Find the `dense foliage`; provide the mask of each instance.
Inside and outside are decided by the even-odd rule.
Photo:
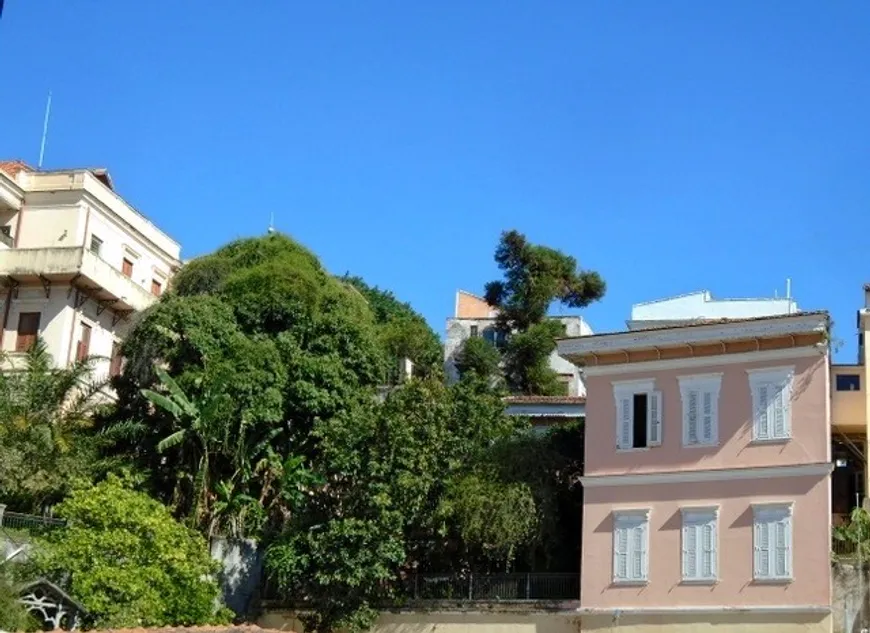
[[[91,360],[56,371],[39,345],[28,357],[28,371],[0,378],[0,491],[23,509],[61,500],[78,483],[102,482],[90,490],[84,484],[56,509],[71,525],[51,533],[32,570],[62,584],[106,626],[194,624],[222,618],[213,608],[216,591],[203,537],[254,538],[267,550],[267,570],[279,590],[305,604],[309,628],[319,631],[366,628],[381,603],[401,596],[403,579],[413,572],[456,573],[543,569],[571,572],[578,563],[577,477],[582,468],[582,427],[534,435],[523,420],[504,415],[503,384],[525,392],[545,392],[551,376],[542,371],[555,333],[543,316],[553,298],[580,305],[602,289],[590,272],[585,292],[572,258],[523,242],[514,256],[503,246],[506,278],[497,298],[511,317],[498,325],[514,332],[505,357],[485,339],[471,339],[456,359],[461,378],[455,385],[444,383],[439,338],[410,306],[358,278],[331,276],[311,252],[283,235],[237,241],[186,265],[161,300],[143,315],[124,344],[125,370],[112,382],[119,399],[104,413],[94,405]],[[414,364],[414,378],[400,381],[397,364],[406,357]],[[523,285],[550,288],[523,304]],[[136,492],[106,471],[119,471],[145,493]]]
[[[555,373],[548,366],[547,359],[556,346],[555,340],[563,331],[559,323],[545,318],[554,301],[571,308],[585,307],[603,297],[606,289],[605,282],[597,272],[579,269],[575,258],[548,247],[529,243],[524,235],[512,230],[503,233],[495,254],[496,263],[503,272],[503,279],[487,283],[485,289],[485,301],[498,310],[497,327],[504,335],[509,336],[504,352],[505,377],[511,390],[518,393],[542,395],[558,395],[561,389]]]
[[[35,575],[69,587],[72,594],[87,608],[92,625],[104,627],[126,627],[205,624],[226,621],[227,613],[216,609],[219,588],[213,576],[218,570],[210,557],[204,538],[175,521],[164,506],[146,495],[127,488],[119,479],[112,477],[94,487],[76,491],[57,507],[57,514],[69,521],[67,528],[50,531],[35,551],[31,564]]]
[[[94,359],[79,361],[66,368],[55,367],[43,341],[39,338],[27,353],[13,362],[16,371],[0,372],[0,496],[0,500],[12,509],[35,511],[62,499],[75,481],[89,481],[98,469],[96,440],[91,433],[94,415],[100,407],[99,393],[105,383],[94,379]]]

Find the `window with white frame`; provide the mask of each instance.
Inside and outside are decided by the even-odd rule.
[[[684,508],[682,512],[682,580],[688,582],[710,582],[717,580],[718,556],[718,508]]]
[[[644,583],[648,580],[649,540],[649,510],[640,510],[618,511],[614,512],[613,551],[613,583]]]
[[[662,394],[654,389],[654,380],[613,383],[616,411],[616,445],[619,450],[625,450],[662,445]]]
[[[682,403],[683,435],[683,446],[695,446],[714,445],[718,442],[719,410],[719,397],[721,386],[722,374],[708,374],[704,375],[680,377],[679,382]]]
[[[789,439],[791,435],[791,397],[794,372],[794,367],[756,370],[749,370],[749,380],[752,397],[752,412],[753,430],[752,437],[754,441],[779,440]]]
[[[793,514],[791,504],[753,505],[754,525],[754,579],[760,581],[786,581],[792,579],[792,520]]]

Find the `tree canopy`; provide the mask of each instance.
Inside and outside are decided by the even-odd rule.
[[[532,244],[519,232],[512,230],[503,233],[495,253],[495,261],[503,272],[503,279],[486,283],[484,296],[487,302],[498,310],[497,328],[509,338],[504,350],[504,371],[509,387],[513,392],[537,395],[558,395],[562,388],[548,364],[549,357],[556,346],[555,339],[564,331],[559,321],[547,320],[548,311],[554,302],[573,308],[582,308],[603,297],[606,289],[605,282],[597,272],[580,269],[575,258],[549,247]]]
[[[211,559],[204,538],[176,522],[164,506],[144,494],[133,491],[116,478],[112,477],[94,487],[76,491],[57,507],[57,514],[68,521],[67,527],[50,531],[35,549],[31,563],[32,575],[68,586],[71,592],[87,609],[93,626],[110,627],[141,627],[172,625],[199,625],[228,621],[228,612],[218,608],[219,589],[214,577],[218,570],[217,563]]]

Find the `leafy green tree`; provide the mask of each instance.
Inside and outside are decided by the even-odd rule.
[[[32,631],[39,630],[38,624],[30,616],[19,602],[19,598],[12,575],[9,571],[8,565],[4,565],[0,559],[0,631]]]
[[[442,347],[439,337],[420,314],[413,310],[411,306],[398,300],[392,292],[368,285],[360,277],[345,275],[342,280],[358,290],[367,301],[374,317],[379,339],[392,368],[398,366],[398,362],[406,358],[413,362],[415,375],[420,377],[439,376],[442,371]]]
[[[216,580],[217,564],[211,559],[204,539],[175,521],[164,506],[144,494],[128,489],[119,478],[112,477],[92,488],[77,490],[57,507],[57,514],[68,521],[67,528],[51,531],[34,551],[30,573],[63,586],[88,609],[94,627],[123,627],[196,625],[225,622],[229,612],[217,606],[220,592]]]
[[[501,375],[500,365],[502,356],[494,345],[482,337],[471,337],[466,340],[456,355],[455,365],[461,379],[473,376],[497,384]]]
[[[18,371],[0,372],[0,496],[7,505],[23,510],[39,511],[42,506],[60,500],[74,481],[90,481],[99,469],[96,440],[91,435],[94,414],[105,405],[106,399],[100,395],[106,383],[94,378],[95,358],[78,361],[68,367],[56,368],[43,340],[38,339],[24,356]]]
[[[497,326],[500,331],[510,335],[505,350],[505,373],[511,390],[520,393],[544,395],[556,395],[559,389],[554,372],[548,367],[547,359],[555,347],[555,338],[563,332],[560,324],[546,321],[548,310],[555,301],[572,308],[582,308],[603,297],[606,289],[605,282],[597,272],[578,269],[577,259],[551,248],[529,243],[525,236],[514,230],[503,232],[495,254],[495,259],[505,278],[486,283],[485,296],[487,303],[498,309]]]

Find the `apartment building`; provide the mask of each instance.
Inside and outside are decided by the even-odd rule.
[[[116,193],[109,173],[105,169],[36,170],[19,161],[0,161],[0,279],[2,283],[2,327],[0,331],[0,347],[11,363],[41,335],[57,365],[62,366],[89,355],[102,356],[97,373],[117,374],[121,369],[120,344],[137,315],[158,298],[179,266],[180,246]]]
[[[864,305],[857,312],[858,357],[855,364],[833,364],[831,368],[832,449],[835,468],[832,478],[832,507],[834,524],[839,523],[846,519],[854,507],[863,505],[868,487],[868,470],[866,461],[868,453],[868,422],[867,413],[870,408],[867,387],[867,351],[864,344],[870,323],[870,283],[864,286]]]
[[[756,318],[676,325],[562,339],[557,349],[564,358],[583,367],[587,393],[581,596],[583,631],[668,631],[688,633],[715,626],[720,631],[831,631],[830,519],[831,425],[827,314],[807,312]]]
[[[529,416],[537,426],[544,427],[569,419],[582,417],[585,410],[585,388],[579,369],[554,351],[549,358],[550,367],[558,374],[565,387],[565,393],[560,396],[512,396],[506,399],[507,414]],[[497,347],[504,345],[505,341],[504,335],[496,331],[495,324],[497,313],[483,298],[459,289],[456,295],[454,316],[447,320],[445,344],[445,370],[449,380],[459,380],[455,360],[465,341],[473,337],[483,337]],[[566,336],[586,336],[593,331],[581,316],[555,316],[564,326]]]

